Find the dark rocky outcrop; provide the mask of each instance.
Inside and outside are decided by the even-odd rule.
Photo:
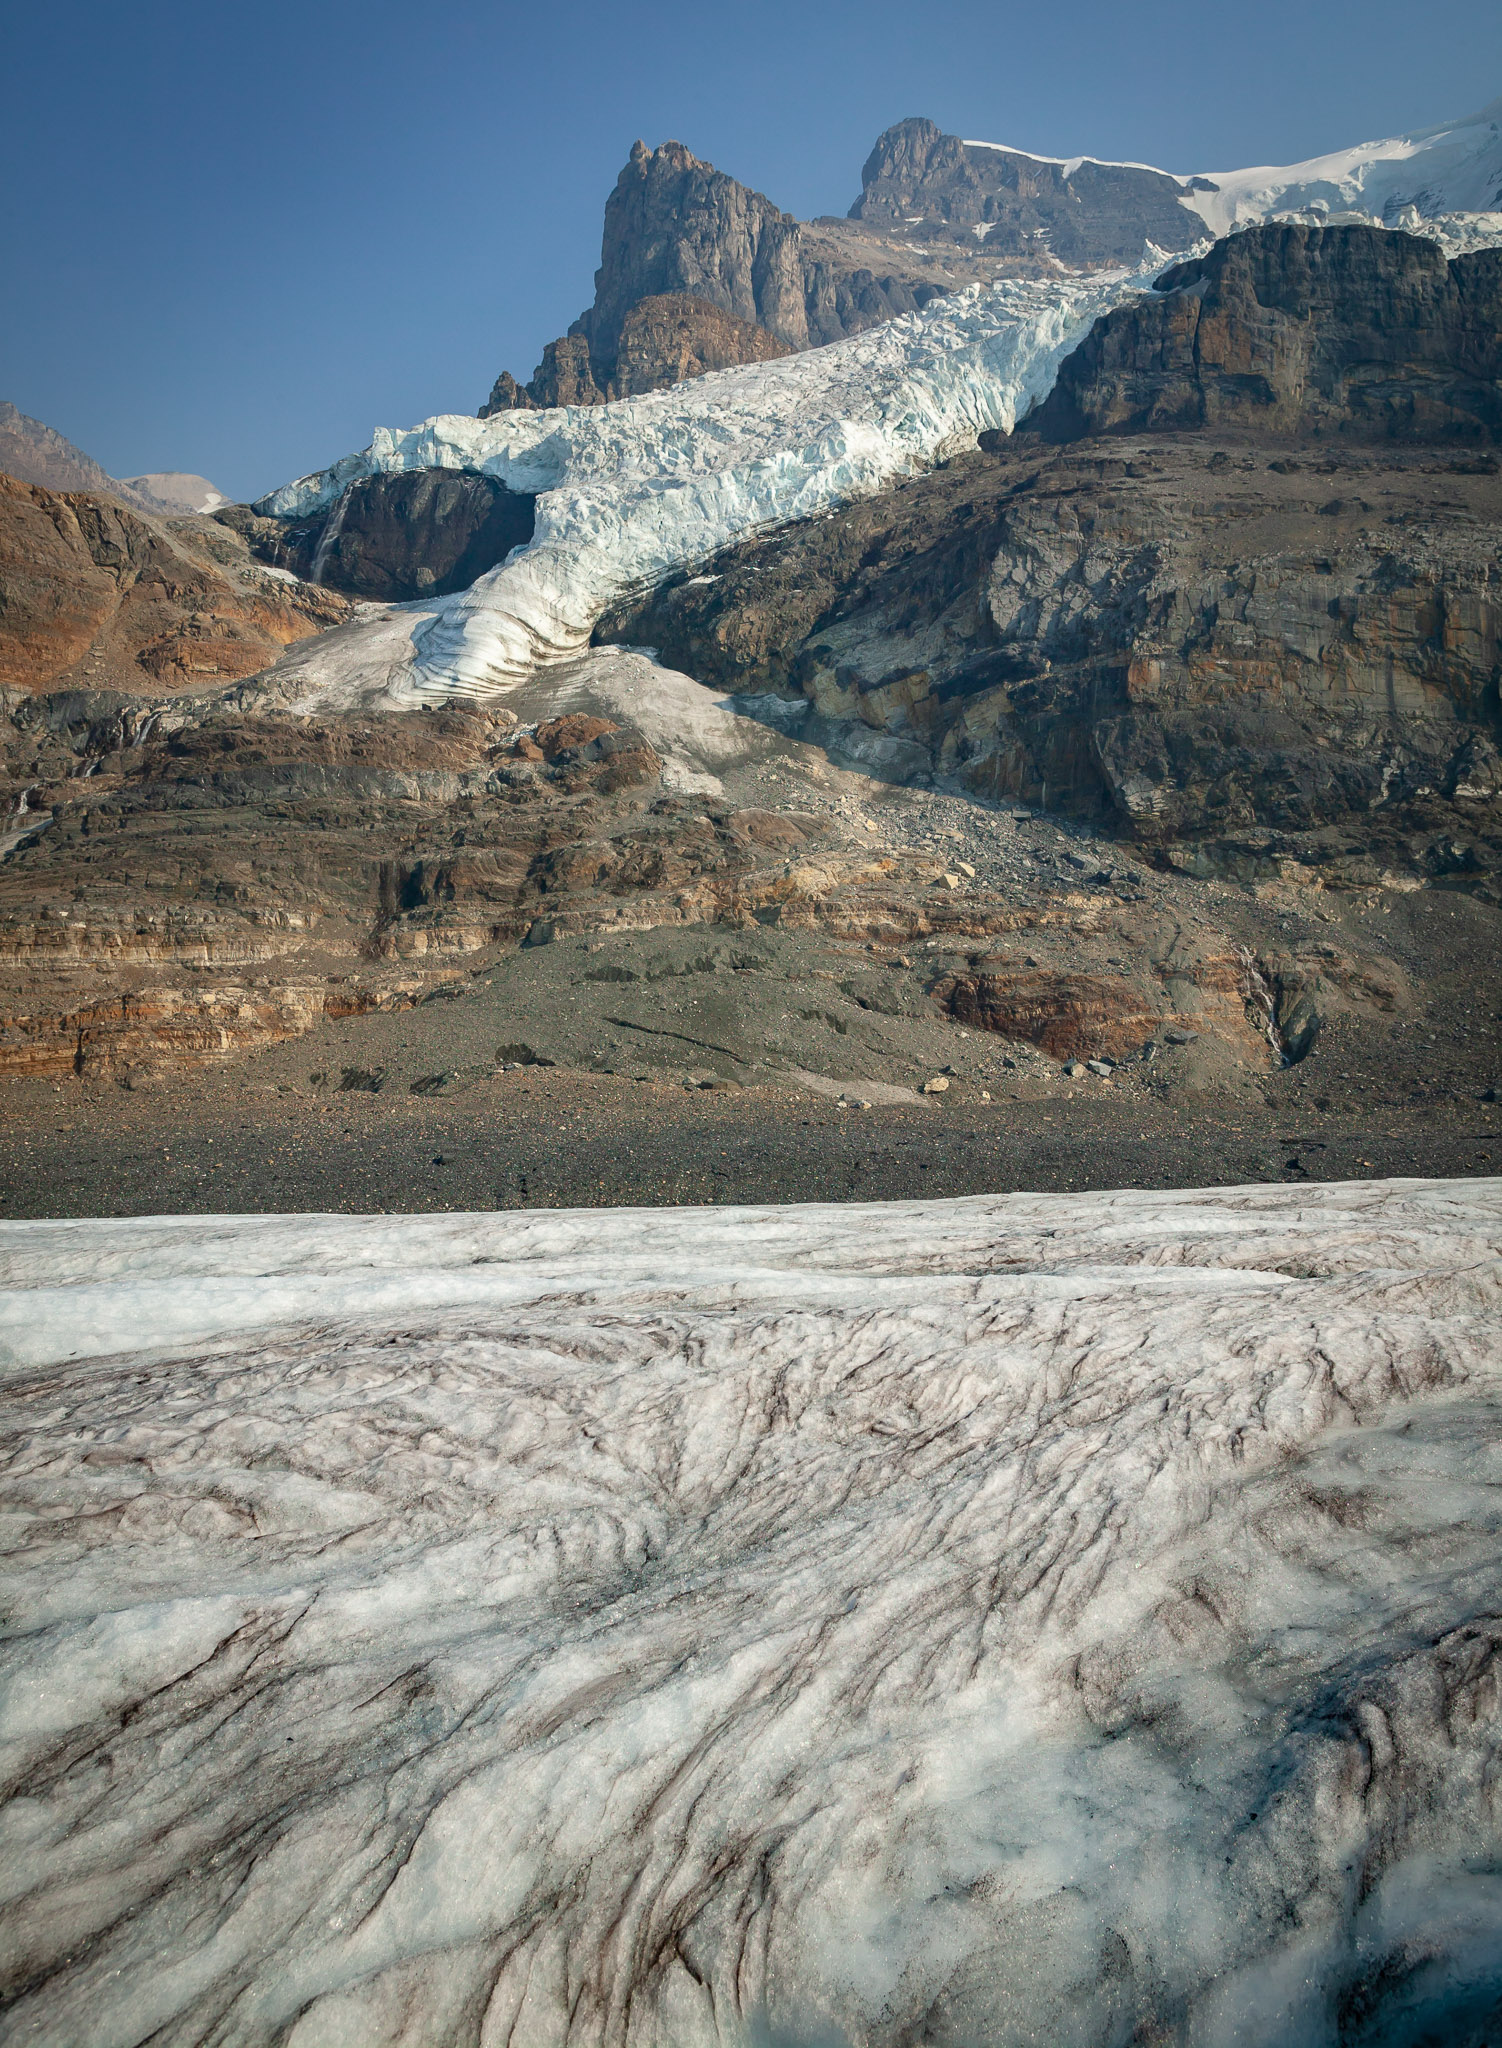
[[[544,350],[542,363],[534,377],[531,393],[535,404],[542,408],[575,405],[592,405],[604,402],[606,395],[595,382],[589,346],[582,337],[570,335],[549,343]]]
[[[1435,241],[1379,228],[1277,225],[1246,230],[1161,276],[1155,291],[1103,317],[1062,367],[1052,395],[1027,424],[1045,439],[1074,440],[1087,435],[1209,427],[1281,434],[1496,441],[1502,431],[1502,251],[1485,251],[1448,261]]]
[[[487,400],[479,409],[477,417],[484,419],[507,411],[536,409],[536,403],[528,386],[520,384],[509,371],[502,371],[495,380]]]
[[[376,475],[350,484],[333,507],[311,519],[285,521],[239,505],[214,514],[217,521],[241,533],[259,558],[309,581],[370,601],[395,602],[446,594],[465,588],[532,536],[535,500],[486,476],[435,469]]]
[[[1202,178],[1184,183],[1158,170],[1083,159],[1059,162],[967,142],[943,133],[931,120],[910,117],[882,134],[863,168],[863,192],[849,218],[894,229],[914,226],[914,215],[973,231],[980,227],[989,255],[1036,255],[1040,244],[1060,262],[1079,267],[1141,260],[1145,240],[1170,253],[1192,247],[1205,236],[1204,223],[1181,202],[1194,189],[1214,189]]]
[[[1019,443],[961,459],[880,497],[736,550],[601,623],[598,637],[656,646],[665,662],[721,687],[783,699],[777,718],[854,760],[901,778],[951,772],[983,793],[1076,812],[1177,861],[1264,878],[1290,866],[1350,877],[1400,872],[1493,889],[1502,881],[1502,587],[1493,535],[1502,509],[1502,480],[1474,458],[1399,448],[1378,452],[1223,449],[1186,436],[1048,450]]]
[[[591,406],[604,403],[609,395],[595,383],[588,342],[581,336],[567,336],[546,344],[542,361],[529,384],[523,387],[505,371],[497,379],[486,404],[477,415],[483,419],[510,410],[545,409],[564,406]]]

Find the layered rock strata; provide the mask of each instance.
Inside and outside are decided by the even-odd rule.
[[[1102,318],[1069,359],[1031,425],[1046,438],[1070,442],[1090,435],[1204,428],[1298,435],[1492,443],[1502,439],[1502,250],[1484,250],[1449,261],[1431,240],[1376,228],[1279,225],[1233,234],[1204,256],[1165,271],[1154,290]]]
[[[641,734],[607,717],[566,715],[519,732],[512,714],[454,710],[326,720],[248,716],[212,702],[164,713],[133,700],[73,693],[18,706],[6,726],[4,778],[13,818],[0,878],[0,1073],[117,1070],[143,1058],[216,1060],[305,1031],[320,1020],[413,1000],[484,947],[516,947],[530,932],[752,916],[753,907],[799,896],[787,864],[822,828],[729,807],[705,817],[700,800],[665,791],[660,760]]]
[[[955,772],[980,791],[1073,811],[1177,860],[1226,862],[1266,875],[1286,864],[1370,879],[1393,873],[1493,888],[1502,856],[1502,761],[1496,691],[1502,652],[1502,589],[1492,534],[1502,511],[1502,481],[1479,462],[1429,453],[1215,449],[1202,439],[1164,437],[1150,443],[1053,451],[1007,442],[820,521],[731,552],[602,622],[598,637],[657,646],[666,662],[762,702],[762,713],[898,780]]]
[[[909,1091],[934,1071],[953,1022],[1061,1057],[1133,1050],[1167,1027],[1205,1034],[1195,1071],[1224,1082],[1276,1066],[1247,961],[1266,936],[1181,932],[1167,900],[1183,883],[1148,877],[1128,863],[1037,865],[1043,846],[973,847],[979,870],[930,836],[858,828],[822,804],[790,804],[778,760],[798,756],[748,721],[746,737],[770,763],[710,792],[621,715],[580,708],[519,725],[509,711],[468,709],[305,718],[183,700],[165,710],[137,700],[77,693],[26,700],[6,725],[5,767],[14,820],[0,874],[0,1075],[132,1074],[158,1065],[217,1063],[339,1019],[416,1003],[483,963],[598,934],[618,944],[558,1013],[547,1000],[513,1035],[562,1062],[609,1065],[638,1053],[746,1079],[808,1068],[896,1076]],[[812,948],[814,990],[807,963],[705,1008],[689,983],[681,1001],[656,991],[646,933],[708,927]],[[1347,999],[1370,1006],[1373,969],[1341,969],[1299,956],[1281,977],[1325,1015]],[[638,658],[596,657],[627,664],[620,698],[640,700],[652,671]],[[817,799],[822,772],[810,753],[807,796]]]

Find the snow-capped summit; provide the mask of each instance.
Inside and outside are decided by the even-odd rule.
[[[1502,210],[1502,101],[1501,97],[1475,115],[1397,137],[1364,143],[1289,166],[1252,168],[1202,174],[1183,203],[1201,216],[1214,235],[1286,213],[1306,214],[1311,220],[1371,220],[1387,226],[1404,225],[1403,216],[1411,212],[1418,220]]]
[[[1200,218],[1215,237],[1284,214],[1306,215],[1312,223],[1349,220],[1395,226],[1410,211],[1419,220],[1502,210],[1502,101],[1500,97],[1476,114],[1384,139],[1369,141],[1290,165],[1173,174],[1153,165],[1088,156],[1054,157],[1000,143],[968,140],[956,146],[968,153],[966,167],[970,182],[987,182],[987,158],[1021,160],[1049,168],[1066,185],[1085,172],[1144,173],[1179,184],[1178,204]],[[988,172],[992,183],[1014,183],[998,164]]]

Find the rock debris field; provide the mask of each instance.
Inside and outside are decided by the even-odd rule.
[[[1502,1622],[1502,1181],[1478,1179],[1011,1197],[863,1206],[118,1220],[0,1225],[6,1519],[1,1683],[4,2042],[64,2044],[784,2044],[1493,2042],[1502,2019],[1498,1678]]]

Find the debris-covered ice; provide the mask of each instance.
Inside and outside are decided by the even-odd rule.
[[[6,2042],[388,2048],[551,2044],[1342,2043],[1493,2040],[1502,1992],[1502,1276],[1502,1183],[1469,1181],[1003,1198],[861,1207],[115,1221],[0,1226],[5,1473],[0,1862]]]

